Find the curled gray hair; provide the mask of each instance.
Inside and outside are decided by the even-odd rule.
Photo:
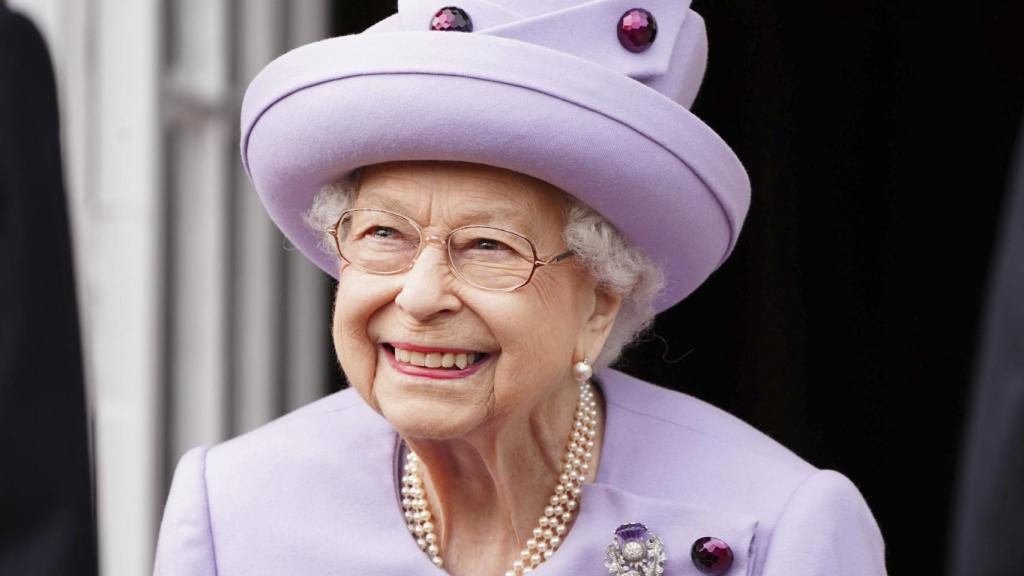
[[[638,250],[631,246],[612,224],[591,208],[569,194],[566,213],[567,222],[563,235],[568,248],[575,253],[575,258],[597,281],[600,288],[622,295],[620,310],[599,357],[592,362],[595,372],[617,361],[626,347],[636,342],[653,323],[655,315],[654,302],[664,284],[663,271]],[[358,191],[358,185],[362,172],[361,167],[339,181],[323,187],[318,193],[305,217],[307,225],[322,234],[321,248],[337,256],[332,238],[324,231],[333,225],[341,212],[354,204]]]

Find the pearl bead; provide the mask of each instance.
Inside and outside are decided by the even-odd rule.
[[[587,381],[592,375],[593,371],[591,366],[587,359],[583,361],[577,362],[573,365],[573,373],[574,379],[582,383]]]

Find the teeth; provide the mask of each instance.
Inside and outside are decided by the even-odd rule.
[[[438,352],[426,353],[395,348],[394,353],[396,359],[401,362],[423,367],[436,368],[442,367],[447,368],[457,367],[459,369],[463,369],[472,364],[481,356],[475,353],[442,353]]]

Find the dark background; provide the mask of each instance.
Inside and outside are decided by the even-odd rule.
[[[708,71],[693,110],[730,143],[749,171],[753,187],[752,203],[738,246],[728,262],[686,300],[658,318],[652,338],[628,352],[620,368],[639,377],[692,394],[739,416],[819,467],[839,470],[857,483],[876,516],[886,541],[888,567],[891,574],[942,574],[948,553],[953,484],[974,364],[982,305],[1024,97],[1023,36],[1024,10],[1019,2],[958,3],[912,2],[802,3],[761,0],[720,2],[694,0],[693,7],[707,22],[710,49]],[[336,1],[334,34],[356,33],[396,11],[394,1]]]

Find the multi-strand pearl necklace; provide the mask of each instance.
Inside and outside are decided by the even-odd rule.
[[[563,469],[549,502],[520,555],[505,576],[515,576],[531,572],[544,561],[549,559],[561,544],[574,514],[579,508],[583,483],[588,476],[595,443],[597,419],[597,409],[592,387],[588,380],[580,383],[580,394],[568,448],[563,461]],[[436,566],[443,567],[440,544],[436,534],[421,475],[421,462],[413,451],[409,450],[406,456],[401,492],[403,508],[410,532],[415,536],[417,543]]]

